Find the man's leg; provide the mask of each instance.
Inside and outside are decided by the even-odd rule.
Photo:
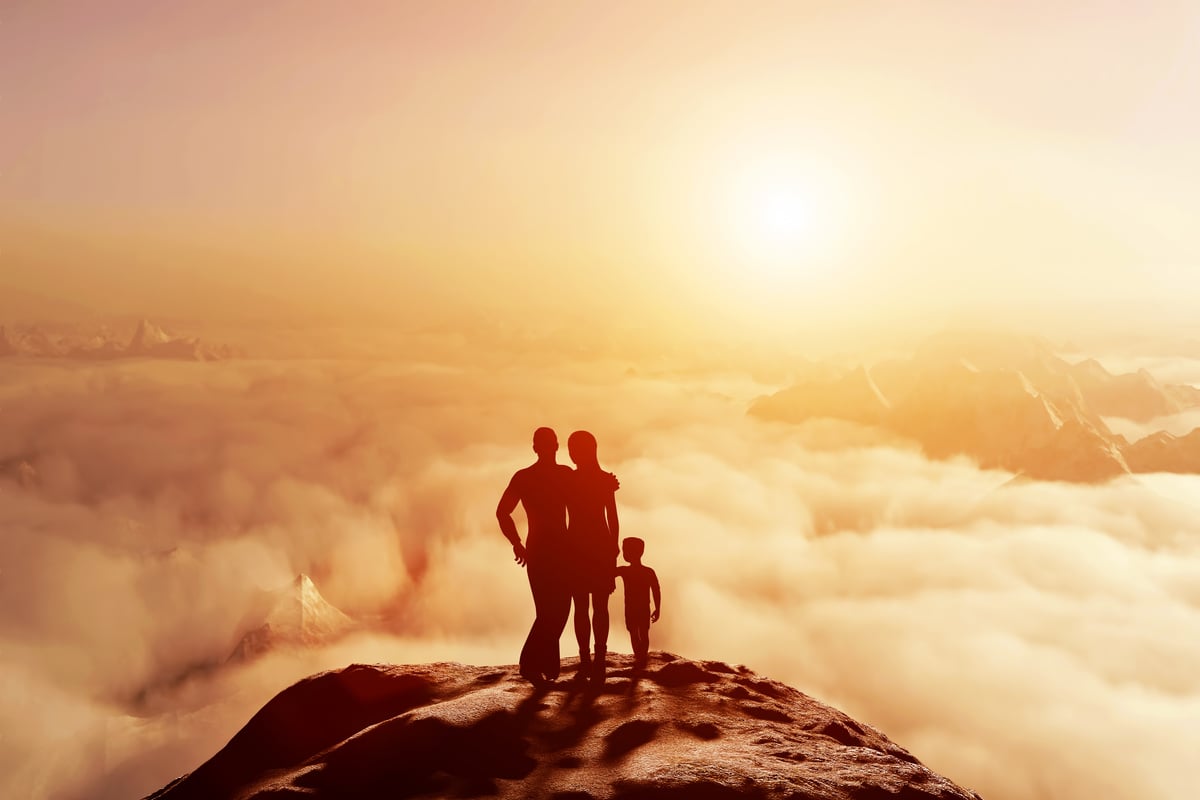
[[[560,622],[556,622],[562,612],[559,607],[562,603],[561,592],[554,575],[553,565],[540,559],[531,559],[526,567],[535,609],[535,618],[521,653],[520,673],[535,683],[545,676],[552,680],[558,673],[558,638],[565,623],[565,614]]]
[[[541,647],[538,640],[539,626],[535,618],[520,653],[519,668],[520,674],[527,679],[536,682],[541,676]]]
[[[540,590],[538,568],[531,560],[527,565],[526,570],[534,603],[535,617],[521,651],[519,665],[521,675],[530,680],[536,682],[541,678],[542,670],[542,653],[543,647],[540,640],[541,627],[540,622],[543,602]]]
[[[543,673],[548,680],[554,680],[559,676],[561,668],[560,639],[570,616],[572,599],[568,584],[564,577],[560,568],[552,567],[545,589],[544,611],[543,616],[545,621],[543,630],[544,644]]]
[[[571,614],[571,601],[570,578],[562,559],[554,558],[543,558],[535,572],[538,577],[535,602],[538,606],[538,620],[539,666],[548,681],[557,679],[563,662],[558,650],[558,641],[563,635],[563,631]]]

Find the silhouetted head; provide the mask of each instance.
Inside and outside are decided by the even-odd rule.
[[[623,556],[628,563],[638,563],[644,554],[645,544],[643,539],[636,537],[626,537],[622,543],[622,550]]]
[[[589,432],[580,430],[572,433],[568,439],[568,451],[572,462],[581,467],[586,466],[598,466],[597,451],[597,441],[594,435]]]
[[[533,450],[541,457],[552,457],[558,451],[558,442],[556,434],[552,428],[546,427],[540,427],[533,433]]]

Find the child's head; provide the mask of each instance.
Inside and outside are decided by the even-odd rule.
[[[622,553],[627,562],[634,563],[638,563],[644,554],[645,546],[644,540],[636,537],[626,537],[623,541]]]

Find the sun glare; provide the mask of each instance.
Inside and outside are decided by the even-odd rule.
[[[822,170],[805,166],[788,158],[763,158],[743,165],[733,173],[721,191],[720,224],[725,245],[720,269],[733,296],[749,297],[758,306],[774,301],[784,302],[800,293],[810,294],[829,278],[835,223],[839,201],[833,185]]]
[[[747,187],[738,203],[738,231],[741,247],[747,255],[781,264],[802,257],[806,243],[810,242],[814,233],[817,213],[816,205],[807,187],[780,182]]]

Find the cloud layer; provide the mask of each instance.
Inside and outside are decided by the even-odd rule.
[[[1008,474],[981,471],[967,461],[930,462],[909,446],[865,428],[819,421],[793,428],[747,419],[746,403],[765,388],[737,374],[651,373],[614,361],[564,362],[476,351],[459,360],[248,361],[220,364],[18,365],[0,380],[0,685],[0,788],[5,796],[126,797],[151,791],[211,755],[275,692],[306,673],[355,661],[513,663],[532,612],[525,579],[495,527],[493,505],[512,471],[532,461],[528,436],[540,424],[596,432],[603,464],[619,473],[622,532],[643,537],[664,591],[664,619],[652,630],[652,647],[735,662],[790,683],[878,727],[931,766],[992,800],[1183,797],[1192,783],[1187,765],[1200,740],[1200,509],[1180,499],[1200,494],[1187,476],[1150,476],[1100,487],[1008,482]],[[252,664],[209,669],[229,653],[254,597],[305,571],[330,600],[370,628],[321,651],[279,652]],[[612,646],[627,650],[625,632],[617,628]]]

